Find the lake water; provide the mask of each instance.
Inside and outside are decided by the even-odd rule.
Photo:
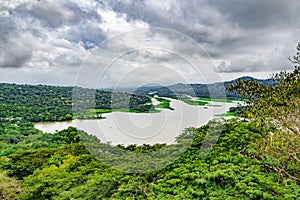
[[[131,144],[146,144],[165,143],[170,144],[175,143],[175,139],[185,128],[192,127],[199,127],[205,124],[212,119],[217,117],[213,115],[225,113],[231,107],[236,106],[237,103],[232,103],[212,102],[205,106],[194,106],[190,105],[178,100],[171,99],[171,106],[176,110],[161,109],[161,113],[138,113],[116,112],[101,115],[107,119],[93,120],[76,120],[65,122],[37,123],[34,127],[48,133],[53,133],[57,130],[59,131],[72,126],[85,131],[90,134],[96,135],[102,142],[110,142],[114,145],[118,144],[122,144],[126,145]],[[160,103],[153,99],[154,104]]]

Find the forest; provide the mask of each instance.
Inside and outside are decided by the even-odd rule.
[[[72,120],[75,110],[72,106],[72,102],[82,100],[78,103],[78,107],[83,108],[75,114],[84,114],[84,112],[88,112],[89,107],[85,109],[83,105],[91,105],[90,99],[93,98],[95,101],[91,108],[96,109],[129,109],[143,112],[155,109],[149,102],[151,102],[150,97],[120,92],[115,93],[89,89],[81,88],[38,85],[35,86],[31,85],[23,85],[0,83],[0,121],[20,121],[31,122],[54,121],[59,121]],[[74,96],[74,91],[79,91],[76,92]]]
[[[299,199],[300,193],[300,134],[299,130],[300,98],[300,44],[297,53],[291,60],[295,65],[294,71],[277,73],[272,78],[273,84],[263,84],[253,80],[245,80],[241,79],[226,87],[229,92],[236,92],[246,98],[247,108],[240,109],[239,116],[226,121],[218,120],[213,120],[206,125],[196,128],[188,128],[176,139],[177,143],[172,145],[161,144],[136,146],[114,146],[102,143],[95,137],[72,127],[52,134],[47,134],[35,129],[32,122],[45,121],[67,120],[67,114],[72,114],[71,95],[71,88],[65,87],[1,84],[0,95],[1,101],[0,148],[0,199],[21,199],[25,200],[52,199],[68,200],[75,199]],[[99,92],[96,100],[98,108],[111,108],[107,99],[102,97],[109,94],[105,92]],[[150,101],[147,97],[137,95],[132,97],[137,103],[131,104],[132,108],[136,109]],[[179,155],[176,160],[170,162],[169,157]],[[121,93],[120,98],[126,94]]]

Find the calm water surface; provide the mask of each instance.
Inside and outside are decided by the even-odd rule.
[[[67,122],[39,123],[34,127],[48,133],[53,133],[57,130],[58,131],[65,129],[72,126],[85,131],[90,134],[96,135],[102,142],[110,142],[114,145],[119,144],[129,145],[127,144],[146,144],[165,143],[170,144],[175,142],[175,138],[186,128],[191,127],[198,127],[205,124],[210,120],[214,118],[216,114],[222,114],[229,110],[230,107],[236,106],[237,103],[232,103],[212,102],[207,106],[193,106],[177,100],[171,99],[171,105],[175,110],[162,109],[160,113],[137,113],[115,112],[101,115],[107,118],[106,119],[96,120],[75,120]],[[154,105],[158,103],[154,98],[153,100]]]

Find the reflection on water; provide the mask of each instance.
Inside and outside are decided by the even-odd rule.
[[[171,107],[175,108],[175,110],[162,109],[160,113],[136,113],[116,112],[104,114],[102,115],[107,119],[95,120],[75,120],[67,122],[39,123],[35,125],[36,128],[48,133],[53,133],[57,130],[62,130],[72,126],[85,131],[90,134],[96,135],[102,142],[110,142],[114,145],[118,144],[122,144],[126,145],[131,144],[146,144],[165,143],[170,144],[175,142],[175,138],[186,128],[191,127],[198,127],[205,124],[210,120],[214,118],[214,115],[224,113],[231,107],[237,105],[234,103],[228,103],[212,102],[211,104],[220,106],[207,106],[206,108],[202,106],[193,106],[177,100],[169,99],[171,102]]]

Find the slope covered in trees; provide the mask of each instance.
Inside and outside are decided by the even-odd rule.
[[[300,195],[299,130],[299,116],[300,70],[299,63],[300,45],[297,54],[293,60],[296,64],[294,72],[284,72],[274,75],[275,85],[263,85],[254,81],[240,80],[227,88],[248,98],[247,108],[240,116],[248,119],[234,118],[225,122],[219,121],[212,121],[207,125],[197,128],[190,128],[186,130],[177,139],[177,144],[170,145],[114,146],[103,144],[96,138],[74,128],[69,128],[51,135],[44,134],[34,129],[30,123],[11,121],[1,122],[0,137],[1,147],[7,145],[2,150],[0,161],[0,199],[7,199],[136,199],[298,199]],[[177,153],[181,155],[175,161],[165,165],[169,160],[169,156]],[[156,159],[147,160],[149,153],[154,154]],[[90,154],[92,150],[97,150],[98,154]],[[188,145],[188,149],[180,148],[184,145]],[[140,173],[133,173],[140,170],[145,170]],[[164,166],[152,170],[156,166]]]
[[[15,120],[20,118],[25,121],[37,122],[44,121],[60,121],[72,119],[73,112],[72,107],[72,103],[73,87],[67,87],[49,86],[39,85],[35,86],[29,85],[21,85],[0,83],[0,121]],[[148,97],[126,93],[114,93],[82,88],[74,88],[80,91],[75,94],[82,100],[83,100],[82,105],[86,105],[90,106],[91,102],[89,102],[92,96],[95,101],[93,108],[100,109],[119,109],[123,108],[137,110],[141,112],[154,109],[151,104],[146,104],[151,101]]]
[[[234,85],[230,86],[229,89],[237,91],[241,94],[248,97],[248,109],[243,115],[255,122],[258,126],[263,127],[261,134],[262,138],[257,141],[257,148],[258,154],[253,157],[260,161],[270,170],[275,170],[279,176],[287,176],[298,182],[300,181],[300,147],[299,145],[300,137],[300,67],[298,61],[297,65],[292,73],[283,72],[276,74],[273,78],[276,85],[274,86],[264,86],[256,82],[250,81],[239,81]],[[299,60],[299,51],[297,57]],[[298,49],[300,51],[300,45]]]

